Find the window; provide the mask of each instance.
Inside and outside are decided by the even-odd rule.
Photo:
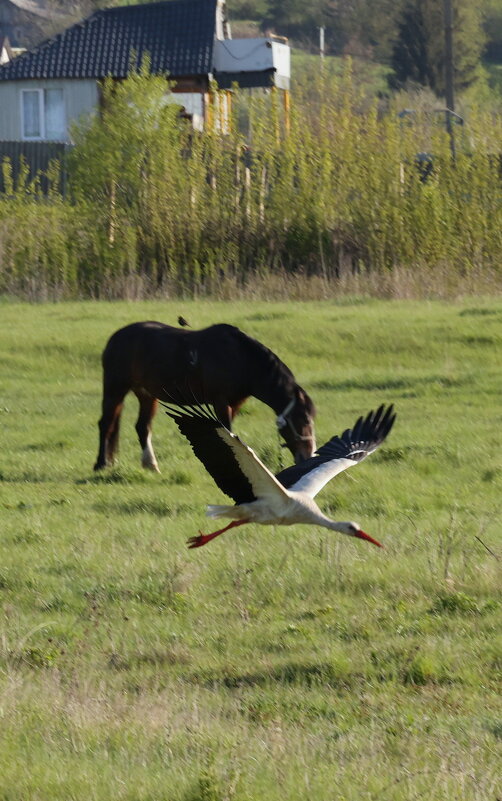
[[[32,139],[55,140],[66,140],[66,131],[63,89],[44,89],[22,90],[21,95],[22,138],[26,140]]]
[[[40,101],[43,93],[39,90],[29,91],[22,91],[22,117],[23,139],[42,138],[41,123],[41,116]]]
[[[63,89],[48,89],[44,91],[44,108],[45,138],[50,140],[65,139],[66,133],[65,118],[63,98]]]

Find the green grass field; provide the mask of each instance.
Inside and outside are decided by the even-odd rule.
[[[1,801],[365,801],[496,801],[502,799],[502,535],[502,301],[472,298],[459,303],[353,301],[294,304],[190,302],[136,303],[0,304],[0,797]],[[321,507],[337,519],[352,519],[385,545],[384,549],[312,527],[266,528],[251,526],[226,534],[201,550],[187,550],[186,538],[211,526],[204,513],[206,503],[226,502],[170,419],[159,413],[154,425],[154,443],[162,475],[143,472],[134,430],[136,400],[129,397],[122,427],[120,462],[116,469],[94,475],[101,387],[100,353],[110,333],[130,321],[153,318],[174,324],[181,313],[197,328],[219,321],[232,322],[270,346],[291,368],[318,405],[317,436],[320,444],[381,402],[395,402],[399,418],[386,444],[363,464],[335,479],[318,497]],[[234,428],[273,469],[289,457],[279,448],[272,410],[250,399]]]

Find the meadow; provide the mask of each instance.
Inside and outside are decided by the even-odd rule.
[[[0,801],[55,801],[373,801],[500,801],[502,752],[502,540],[501,536],[502,426],[501,383],[502,301],[477,297],[455,302],[367,300],[351,297],[302,303],[184,301],[28,303],[0,302],[0,354]],[[394,402],[399,416],[393,431],[378,452],[328,485],[318,497],[321,508],[339,520],[354,520],[386,546],[382,549],[313,527],[243,527],[198,550],[188,550],[186,540],[200,529],[209,531],[204,504],[226,502],[171,421],[159,412],[152,433],[161,475],[142,471],[134,428],[136,400],[127,399],[118,466],[94,474],[101,389],[100,354],[110,333],[130,321],[155,318],[174,325],[180,313],[196,328],[220,321],[234,323],[269,346],[287,363],[318,405],[317,438],[320,444],[381,402]],[[274,470],[291,459],[279,446],[272,410],[250,399],[236,421],[235,429]]]

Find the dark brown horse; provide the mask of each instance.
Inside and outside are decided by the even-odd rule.
[[[120,417],[125,396],[130,389],[136,394],[140,405],[136,428],[142,450],[142,465],[155,471],[158,467],[151,441],[151,422],[156,410],[157,399],[178,403],[198,401],[212,404],[221,421],[230,429],[233,417],[247,398],[253,396],[270,406],[277,415],[276,423],[280,433],[297,461],[311,456],[316,448],[313,422],[315,407],[308,395],[296,382],[291,371],[271,350],[235,327],[225,324],[219,324],[197,331],[174,328],[159,322],[150,321],[134,323],[118,330],[110,338],[103,353],[103,391],[102,416],[99,422],[100,441],[95,470],[113,463],[118,444]]]

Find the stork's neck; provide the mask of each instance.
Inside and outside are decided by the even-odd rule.
[[[347,533],[347,524],[334,521],[325,515],[318,506],[314,499],[312,499],[308,494],[298,492],[298,494],[294,493],[296,497],[301,498],[302,507],[305,509],[307,519],[304,521],[332,530],[344,533]]]
[[[345,534],[349,534],[349,522],[335,521],[328,519],[330,518],[325,518],[325,523],[326,527],[337,532]]]
[[[315,520],[311,521],[319,525],[331,530],[348,535],[352,535],[351,527],[353,524],[343,521],[335,521],[324,515],[319,508],[313,512],[314,514]]]

